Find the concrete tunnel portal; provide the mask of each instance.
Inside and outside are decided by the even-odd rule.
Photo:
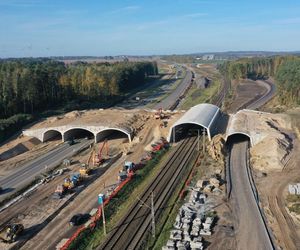
[[[217,129],[217,122],[220,115],[220,111],[218,107],[212,104],[203,103],[195,106],[190,109],[177,121],[174,124],[170,129],[168,137],[168,142],[176,142],[185,138],[186,137],[198,135],[198,133],[202,135],[204,133],[206,134],[209,140],[211,140],[211,137],[216,133]]]
[[[229,146],[235,143],[244,142],[244,141],[248,141],[250,146],[254,145],[252,143],[252,141],[251,136],[246,133],[242,132],[235,132],[237,133],[233,133],[227,136],[226,141],[227,146]]]
[[[131,133],[129,129],[115,128],[99,128],[101,129],[78,127],[69,128],[66,130],[59,127],[55,128],[51,128],[44,130],[40,136],[34,135],[38,138],[43,142],[54,140],[59,140],[66,141],[76,139],[84,139],[82,138],[94,139],[96,143],[104,140],[105,139],[123,139],[127,141],[131,142]]]
[[[173,127],[170,137],[170,142],[177,142],[185,138],[193,136],[197,136],[199,132],[200,137],[204,132],[207,136],[207,129],[204,127],[200,125],[191,123],[183,123],[185,124],[180,124]]]
[[[63,141],[67,141],[75,139],[82,139],[84,138],[93,139],[95,138],[94,134],[90,131],[86,129],[80,128],[74,128],[69,130],[65,132],[64,131],[63,137]]]
[[[57,130],[53,130],[51,129],[47,131],[43,134],[43,142],[47,141],[58,140],[62,140],[63,136],[61,132]]]

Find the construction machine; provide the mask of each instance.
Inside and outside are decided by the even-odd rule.
[[[11,243],[15,241],[17,237],[18,236],[24,231],[24,227],[22,224],[18,224],[12,223],[7,225],[3,228],[1,229],[0,234],[0,240],[5,243]]]
[[[56,189],[53,195],[53,198],[57,199],[61,199],[66,192],[67,192],[68,188],[64,185],[58,185],[56,188]]]
[[[92,170],[88,165],[84,164],[82,164],[79,170],[79,172],[81,175],[82,176],[86,176],[90,175],[90,174]]]
[[[157,112],[155,114],[155,119],[164,119],[165,118],[165,114],[163,112],[162,108],[159,108]]]
[[[103,157],[103,151],[104,149],[107,157],[109,154],[109,148],[107,139],[106,138],[102,144],[103,145],[99,147],[99,151],[98,154],[94,154],[94,156],[93,160],[94,166],[98,166],[104,162],[106,160]]]

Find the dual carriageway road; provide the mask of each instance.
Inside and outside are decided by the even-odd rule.
[[[36,176],[48,171],[57,166],[61,163],[64,159],[69,158],[82,149],[92,144],[92,140],[83,139],[79,142],[71,146],[67,143],[62,144],[49,152],[27,163],[15,171],[6,176],[0,178],[0,185],[3,189],[4,194],[0,195],[0,201],[11,195],[15,192],[21,189],[35,180]]]
[[[26,240],[20,243],[18,246],[26,249],[53,249],[61,239],[70,237],[77,228],[68,227],[68,221],[73,214],[80,213],[88,213],[93,208],[97,207],[97,202],[93,199],[82,199],[86,192],[79,193],[82,201],[75,209],[69,209],[67,205],[48,225],[46,225],[37,232],[37,241],[34,236],[35,245],[32,245],[30,240],[27,245]],[[67,144],[62,144],[50,152],[27,164],[22,167],[17,171],[12,174],[1,179],[5,188],[11,187],[12,185],[16,188],[18,188],[39,174],[44,172],[47,165],[50,170],[51,166],[50,162],[60,162],[74,152],[79,150],[79,148],[85,147],[92,143],[91,141],[83,141],[74,145],[70,146]],[[161,101],[165,101],[162,103],[158,103],[158,106],[168,110],[170,103],[175,102],[189,86],[191,79],[191,73],[187,73],[178,86],[179,90],[175,90],[176,94],[172,94],[171,98],[168,96]],[[101,189],[95,189],[97,182],[86,188],[89,190],[93,190],[92,192],[96,192],[95,194],[91,193],[86,197],[96,197],[101,190]],[[18,182],[24,180],[24,182],[18,184]],[[122,164],[120,161],[115,164]],[[104,177],[103,175],[98,178]]]

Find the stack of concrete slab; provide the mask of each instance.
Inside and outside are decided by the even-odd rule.
[[[178,214],[175,220],[174,227],[175,229],[170,231],[170,238],[167,243],[163,248],[163,250],[169,250],[173,249],[184,250],[186,249],[199,250],[203,249],[203,239],[200,235],[211,235],[211,231],[213,222],[213,217],[207,216],[206,214],[213,206],[209,198],[204,193],[200,192],[200,187],[191,190],[191,193],[188,202],[183,205],[180,209]]]
[[[290,184],[288,188],[289,189],[289,193],[295,195],[300,195],[300,183],[295,183],[297,184]]]

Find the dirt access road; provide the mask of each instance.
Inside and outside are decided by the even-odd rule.
[[[156,134],[160,134],[157,130],[160,130],[159,125],[162,121],[157,120],[152,117],[135,138],[142,138],[131,150],[132,154],[123,157],[113,165],[99,178],[91,185],[86,188],[66,207],[47,225],[37,234],[22,247],[22,249],[54,249],[61,239],[70,237],[77,228],[70,227],[68,222],[73,214],[80,213],[89,213],[92,208],[96,208],[98,206],[97,201],[97,197],[99,193],[104,193],[107,188],[117,183],[117,175],[120,168],[126,160],[137,162],[141,157],[147,146],[152,143],[154,138],[160,138]]]

